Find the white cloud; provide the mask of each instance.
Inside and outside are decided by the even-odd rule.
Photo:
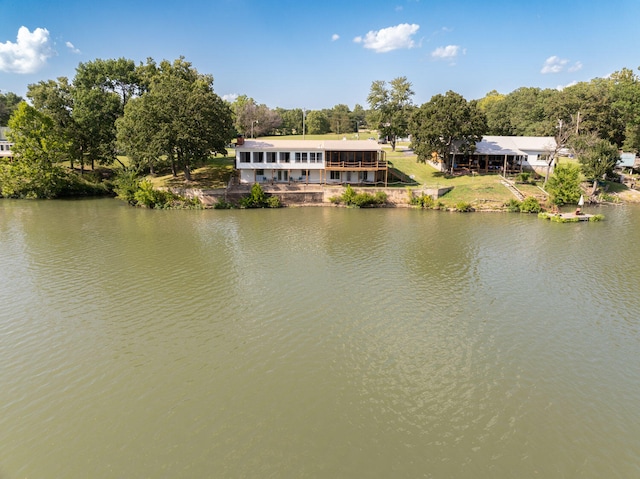
[[[337,34],[333,34],[331,38],[332,41],[336,41],[341,37]]]
[[[80,54],[82,52],[74,46],[71,42],[67,41],[65,44],[72,52],[76,54]]]
[[[25,74],[34,73],[45,65],[47,59],[55,54],[52,48],[48,30],[41,28],[37,28],[31,33],[27,27],[21,26],[18,31],[17,42],[15,43],[8,41],[4,43],[0,43],[0,71]]]
[[[409,49],[415,47],[415,42],[411,37],[416,34],[420,27],[416,24],[405,24],[384,28],[377,31],[370,31],[363,37],[359,36],[353,39],[357,43],[362,43],[365,48],[371,49],[378,53],[382,53],[404,48]]]
[[[555,88],[560,91],[561,91],[565,89],[566,88],[576,85],[578,82],[574,80],[575,81],[573,81],[566,85],[559,85]]]
[[[571,72],[576,72],[582,69],[583,65],[582,62],[578,61],[576,62],[575,62],[573,66],[569,67],[568,71]]]
[[[448,59],[450,60],[456,58],[461,51],[460,46],[456,45],[448,45],[448,46],[436,48],[431,54],[432,57],[438,59]],[[464,51],[461,52],[464,54]]]
[[[564,70],[569,61],[566,59],[562,59],[557,56],[552,56],[547,58],[541,70],[541,74],[554,73],[558,73]]]
[[[222,99],[230,103],[232,103],[237,99],[239,95],[236,93],[230,93],[232,94],[227,94],[222,96]]]

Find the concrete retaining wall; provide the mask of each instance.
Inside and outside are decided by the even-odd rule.
[[[346,191],[344,187],[313,185],[293,186],[279,185],[274,187],[263,186],[263,190],[266,194],[279,197],[284,206],[294,205],[314,205],[331,204],[330,198],[342,195]],[[170,188],[173,193],[189,198],[198,198],[204,205],[211,206],[222,200],[236,204],[241,198],[250,194],[250,186],[243,185],[225,189],[203,190],[192,188]],[[357,194],[363,192],[374,194],[380,191],[386,192],[389,205],[400,206],[409,204],[409,190],[413,196],[427,195],[437,199],[453,187],[441,188],[412,188],[408,189],[402,188],[381,188],[369,187],[363,188],[353,187]]]

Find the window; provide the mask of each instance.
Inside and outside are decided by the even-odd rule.
[[[290,161],[290,152],[280,152],[280,162],[283,163],[289,163]]]
[[[330,179],[333,180],[340,180],[340,171],[330,171]]]
[[[264,152],[253,152],[253,163],[263,163],[264,161]]]
[[[257,170],[256,171],[256,175],[259,176],[264,176],[264,171],[263,169],[259,169]]]
[[[250,163],[250,158],[251,154],[252,153],[243,151],[241,152],[240,153],[240,162],[243,163]]]
[[[322,161],[322,153],[320,152],[313,152],[309,153],[309,162],[312,163],[321,163]]]
[[[267,152],[266,155],[266,162],[269,163],[276,163],[276,159],[277,153],[275,152]]]
[[[297,163],[304,162],[302,163],[307,163],[308,159],[307,158],[307,152],[296,152],[295,155],[295,162]]]

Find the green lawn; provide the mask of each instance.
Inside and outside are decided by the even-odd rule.
[[[234,156],[218,156],[208,159],[205,164],[191,171],[192,181],[187,185],[184,179],[184,174],[181,170],[175,178],[170,174],[155,177],[149,176],[147,177],[155,187],[183,187],[207,189],[225,188],[226,187],[233,172],[234,166]]]

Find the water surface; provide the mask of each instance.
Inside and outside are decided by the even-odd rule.
[[[0,201],[0,479],[34,477],[103,478],[124,477],[432,477],[437,478],[640,477],[640,260],[633,247],[640,234],[640,208],[606,208],[603,223],[557,224],[518,214],[458,214],[402,209],[367,210],[315,208],[249,211],[150,211],[131,208],[113,199],[64,202]]]

